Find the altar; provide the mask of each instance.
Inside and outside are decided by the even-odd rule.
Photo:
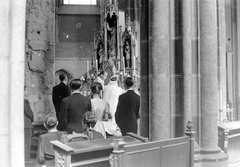
[[[229,157],[228,161],[230,165],[231,164],[240,161],[240,121],[235,121],[231,122],[228,122],[220,124],[219,123],[218,130],[218,145]]]
[[[125,78],[130,77],[134,78],[134,85],[137,90],[140,85],[140,69],[139,46],[139,33],[136,27],[136,23],[131,20],[130,16],[126,15],[124,11],[119,9],[117,0],[104,0],[103,7],[103,11],[101,12],[100,19],[101,21],[99,29],[94,29],[94,49],[93,47],[94,53],[90,62],[89,59],[86,63],[87,66],[86,71],[86,75],[82,79],[85,85],[91,85],[91,84],[101,71],[106,71],[108,75],[105,84],[107,84],[110,79],[114,74],[119,76],[118,80],[119,84],[118,85],[123,88]]]

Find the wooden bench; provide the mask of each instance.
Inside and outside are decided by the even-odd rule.
[[[81,141],[66,143],[65,144],[61,142],[57,141],[52,141],[54,152],[55,150],[55,167],[104,167],[110,167],[109,158],[109,156],[113,150],[113,142],[114,138],[110,138],[106,139],[92,140]],[[130,136],[132,135],[126,135],[128,136],[123,136],[122,139],[125,143],[126,145],[129,144],[138,143],[142,142],[147,141],[146,139],[136,135]]]
[[[150,142],[142,143],[127,145],[120,139],[114,140],[114,150],[112,154],[110,162],[111,162],[112,167],[169,167],[193,167],[193,162],[191,162],[193,157],[193,151],[191,151],[191,146],[192,148],[190,137],[186,136],[184,137],[175,138],[167,140]]]
[[[52,142],[55,153],[55,167],[113,167],[193,167],[194,153],[194,141],[192,127],[189,127],[186,133],[186,136],[166,140],[158,141],[149,141],[145,138],[132,133],[128,133],[128,135],[120,138],[113,138],[89,141],[72,142],[64,144],[58,141],[54,141]]]

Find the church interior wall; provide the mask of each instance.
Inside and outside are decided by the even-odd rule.
[[[53,0],[47,0],[43,1],[35,0],[34,1],[28,0],[26,7],[26,48],[25,71],[25,84],[30,92],[28,92],[29,96],[30,104],[34,113],[34,121],[43,120],[46,114],[53,112],[53,107],[51,97],[51,90],[53,86],[54,82],[54,55],[55,49],[54,45],[55,41],[55,4]]]
[[[60,6],[55,9],[55,0],[49,0],[43,1],[35,0],[31,1],[27,0],[26,25],[26,53],[25,76],[25,83],[29,90],[29,94],[30,104],[33,110],[35,121],[43,120],[46,114],[55,112],[52,102],[52,88],[58,80],[55,77],[55,72],[62,69],[71,72],[75,78],[79,78],[82,76],[86,75],[87,63],[88,60],[91,68],[92,63],[92,59],[94,55],[93,44],[94,32],[94,28],[99,28],[100,24],[99,6]],[[78,32],[72,30],[77,26],[78,28]],[[66,23],[69,19],[70,16],[70,24]]]

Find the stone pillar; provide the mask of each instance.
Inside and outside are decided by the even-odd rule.
[[[170,138],[170,108],[169,110],[170,102],[170,90],[169,86],[170,82],[169,73],[169,16],[169,0],[153,0],[149,2],[149,48],[149,105],[150,111],[149,109],[150,115],[150,140],[159,140],[166,139]]]
[[[178,0],[169,0],[169,16],[168,14],[169,22],[169,43],[170,43],[169,47],[170,69],[170,104],[171,122],[171,126],[170,124],[171,130],[171,137],[178,137],[183,135],[184,133],[183,122],[183,107],[182,102],[183,98],[183,63],[182,65],[183,58],[182,53],[183,55],[182,48],[182,35],[181,18],[181,14],[180,1]]]
[[[233,48],[233,81],[234,79],[233,83],[234,87],[233,92],[235,92],[234,95],[234,101],[232,109],[233,107],[234,109],[234,120],[236,121],[240,119],[240,113],[239,109],[240,105],[240,94],[239,96],[240,90],[240,57],[239,59],[240,51],[239,47],[240,45],[240,40],[239,42],[240,36],[240,20],[239,22],[240,13],[239,6],[240,8],[240,3],[238,0],[234,0],[232,1],[231,2],[232,18],[231,22],[233,26]]]
[[[145,137],[149,137],[149,117],[150,113],[149,106],[149,82],[148,84],[149,76],[149,36],[148,29],[149,19],[148,14],[149,4],[148,0],[143,0],[141,1],[140,16],[140,43],[140,95],[141,93],[140,100],[141,105],[140,120],[140,135]]]
[[[200,39],[201,37],[200,46],[200,59],[201,89],[201,143],[202,165],[203,167],[208,166],[214,167],[227,166],[227,155],[221,152],[221,150],[218,146],[218,124],[217,120],[218,114],[218,83],[217,85],[218,77],[218,73],[217,64],[218,60],[217,51],[217,24],[216,5],[216,1],[208,0],[199,0],[200,6]]]
[[[192,15],[192,4],[188,2],[190,1],[188,0],[183,0],[181,4],[182,32],[182,43],[183,71],[183,112],[182,116],[183,116],[181,129],[180,134],[184,135],[183,134],[188,121],[192,120],[191,117],[191,95],[192,81],[191,83],[192,77],[192,29],[191,25],[195,23],[194,22],[192,23],[191,17],[195,17],[193,16]]]
[[[24,142],[23,103],[24,97],[23,93],[24,89],[24,66],[25,44],[25,28],[26,0],[13,0],[11,1],[5,1],[4,3],[0,3],[0,17],[2,25],[0,27],[0,56],[0,61],[1,77],[2,81],[1,86],[1,92],[0,101],[1,105],[0,124],[0,143],[1,147],[0,156],[1,157],[0,166],[9,167],[16,167],[14,166],[24,167]]]
[[[237,61],[238,66],[237,71],[237,79],[236,88],[237,86],[236,91],[236,99],[235,106],[236,104],[235,111],[235,112],[239,111],[237,112],[239,113],[235,114],[237,116],[235,120],[240,120],[240,57],[239,59],[240,51],[240,20],[239,22],[240,14],[240,1],[237,0],[236,3],[236,16],[237,14],[236,18],[239,18],[235,20],[237,25],[237,30],[235,31],[237,31],[236,35],[238,40],[236,46],[237,44],[236,49],[237,47],[236,57],[238,58]]]
[[[225,0],[218,0],[217,3],[217,9],[218,23],[218,40],[219,38],[218,47],[218,58],[219,56],[218,65],[218,74],[219,72],[218,82],[219,86],[218,84],[219,90],[218,88],[219,98],[219,110],[227,109],[226,108],[227,104],[226,91],[227,86],[226,83],[226,38],[225,13]]]
[[[197,0],[192,0],[191,3],[191,74],[191,113],[192,121],[194,129],[197,133],[195,135],[195,140],[198,144],[200,140],[200,120],[199,122],[200,106],[199,102],[200,100],[200,95],[199,97],[200,91],[199,86],[200,80],[199,65],[200,67],[199,60],[200,56],[199,41],[199,15],[199,1]]]
[[[183,74],[182,82],[183,86],[182,99],[182,121],[181,125],[178,130],[180,135],[182,136],[188,121],[191,120],[193,121],[195,131],[199,132],[198,128],[199,122],[199,91],[198,87],[199,79],[199,74],[198,70],[199,66],[198,61],[199,57],[198,56],[198,43],[199,39],[198,32],[198,5],[197,0],[192,0],[189,4],[189,0],[183,0],[181,3],[181,12],[182,26],[181,24],[182,30],[182,57],[183,69],[182,76]],[[196,141],[198,141],[198,133],[194,136],[196,136]]]

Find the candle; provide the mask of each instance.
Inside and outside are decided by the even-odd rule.
[[[123,57],[123,77],[125,74],[125,57]]]
[[[133,56],[133,76],[137,75],[136,74],[135,72],[136,66],[135,62],[136,64],[135,60],[136,62],[136,58],[137,57]]]
[[[98,74],[98,60],[96,60],[96,71]]]
[[[89,78],[89,61],[87,61],[87,78]]]
[[[96,49],[95,42],[95,35],[94,38],[94,49]]]
[[[219,93],[219,109],[222,110],[223,110],[222,101],[222,90],[220,88]]]

